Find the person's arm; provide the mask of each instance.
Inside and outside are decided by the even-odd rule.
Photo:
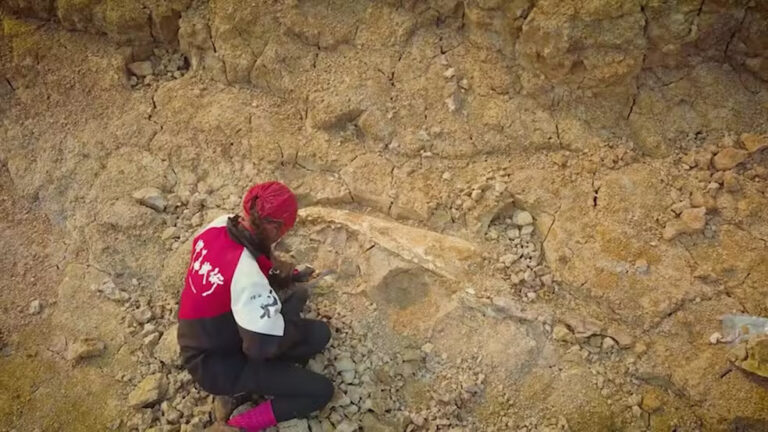
[[[232,286],[232,311],[238,326],[240,335],[243,341],[242,349],[246,356],[255,360],[262,360],[276,357],[302,340],[304,333],[304,325],[297,315],[283,313],[282,307],[276,294],[265,280],[251,280],[246,286]]]

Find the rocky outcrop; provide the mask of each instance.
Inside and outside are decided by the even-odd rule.
[[[646,154],[664,157],[680,140],[697,133],[722,131],[727,125],[748,132],[765,118],[765,88],[768,77],[768,7],[761,2],[731,1],[724,2],[690,1],[667,3],[627,0],[613,2],[560,0],[498,2],[491,0],[404,2],[400,7],[383,2],[304,2],[300,4],[234,0],[218,1],[93,0],[89,1],[11,0],[5,9],[18,15],[58,21],[66,29],[103,33],[119,44],[132,47],[133,60],[149,58],[152,45],[180,45],[194,69],[225,83],[251,85],[273,93],[326,104],[325,92],[349,87],[348,76],[355,75],[357,85],[351,87],[357,100],[344,101],[344,111],[309,112],[309,126],[335,130],[341,121],[366,127],[367,112],[387,111],[386,102],[396,100],[403,90],[424,92],[425,106],[415,108],[437,119],[463,113],[481,112],[487,117],[501,106],[522,106],[529,99],[551,113],[554,130],[531,144],[578,148],[609,136],[628,137]],[[416,55],[427,50],[446,60],[457,78],[454,82],[418,82],[432,68]],[[497,129],[508,138],[525,125],[509,124],[510,111],[499,119],[487,118],[485,128]],[[459,143],[484,134],[472,126],[448,132]],[[748,102],[717,110],[722,94],[734,91]],[[474,147],[460,151],[461,156],[495,149],[477,141]],[[385,141],[406,144],[384,131]],[[367,90],[379,87],[379,81],[386,89],[368,95]],[[413,114],[404,109],[400,114],[406,118]],[[738,82],[735,89],[726,82]]]

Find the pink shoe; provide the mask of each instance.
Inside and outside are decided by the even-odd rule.
[[[266,401],[249,410],[230,419],[227,424],[234,427],[244,429],[248,432],[258,432],[273,426],[278,425],[272,409],[272,405],[271,401]]]

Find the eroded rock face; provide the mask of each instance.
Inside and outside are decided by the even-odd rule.
[[[632,138],[646,155],[665,156],[678,139],[702,130],[721,130],[735,125],[746,132],[766,116],[765,109],[754,109],[767,97],[755,89],[768,80],[768,8],[763,3],[682,1],[673,3],[628,1],[460,1],[437,2],[432,7],[417,1],[396,7],[385,2],[307,2],[288,4],[231,0],[210,2],[170,1],[85,1],[16,0],[8,2],[7,9],[19,15],[59,21],[66,29],[104,33],[117,43],[133,47],[132,59],[147,59],[153,45],[180,45],[194,69],[225,83],[249,85],[300,100],[310,97],[307,125],[323,129],[359,123],[368,135],[372,132],[368,111],[383,112],[388,101],[397,101],[403,84],[416,85],[432,101],[414,109],[448,118],[458,113],[482,112],[488,125],[508,136],[526,124],[505,125],[511,116],[492,119],[499,106],[483,99],[491,90],[497,94],[522,94],[551,110],[549,90],[560,89],[556,132],[540,141],[569,147],[586,145],[580,134],[597,139],[606,132]],[[450,62],[455,73],[430,82],[417,82],[429,68],[418,54],[431,48]],[[734,90],[723,82],[740,82],[735,91],[756,102],[749,108],[740,103],[719,111],[716,106],[729,98],[718,96]],[[460,150],[463,141],[483,134],[456,130],[450,132],[456,142],[440,152],[466,155],[478,151],[471,146]],[[386,144],[394,138],[388,128],[378,129],[373,136]],[[711,74],[721,75],[715,82],[706,82]],[[577,106],[581,111],[575,115],[569,111]],[[436,20],[442,23],[437,29],[431,28]],[[407,118],[410,108],[400,108]]]
[[[765,419],[765,398],[741,374],[718,375],[727,351],[707,343],[711,323],[724,313],[768,314],[765,281],[768,277],[765,150],[766,84],[759,78],[765,51],[762,3],[710,2],[553,1],[299,2],[198,1],[161,19],[148,0],[140,10],[112,2],[55,2],[35,13],[35,2],[17,0],[4,3],[43,18],[60,14],[61,26],[4,16],[0,72],[0,171],[7,172],[10,205],[24,202],[40,212],[38,217],[67,234],[49,248],[59,254],[47,269],[64,273],[58,301],[40,296],[44,311],[23,318],[56,328],[50,356],[66,359],[67,346],[86,336],[106,342],[99,357],[77,363],[71,375],[120,371],[103,379],[124,387],[124,394],[108,398],[125,407],[125,396],[147,377],[163,373],[168,385],[161,403],[154,384],[141,404],[160,405],[159,409],[136,408],[121,427],[199,430],[210,424],[209,401],[179,366],[173,323],[194,234],[217,215],[238,212],[241,194],[251,183],[278,178],[297,192],[306,216],[284,240],[280,252],[338,273],[316,288],[308,313],[333,325],[334,345],[310,367],[331,377],[341,390],[335,405],[308,424],[311,429],[399,427],[475,430],[644,430],[648,427],[726,430],[732,417]],[[172,81],[130,82],[151,68],[130,68],[146,43],[164,44],[176,33],[193,71]],[[35,430],[37,417],[64,410],[25,410],[16,430]],[[121,34],[132,53],[101,37],[61,28]],[[29,364],[49,354],[21,358],[0,340],[0,354]],[[56,402],[42,391],[30,396],[40,407]],[[674,239],[664,241],[665,227],[677,225]],[[31,297],[15,305],[26,311]]]

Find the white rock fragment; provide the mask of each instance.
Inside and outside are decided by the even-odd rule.
[[[715,345],[719,343],[723,338],[722,334],[719,332],[713,332],[709,337],[709,342],[710,344]]]
[[[28,315],[35,315],[39,314],[42,310],[42,303],[38,300],[33,300],[29,305],[27,311]]]
[[[523,210],[516,210],[512,216],[512,220],[515,225],[520,226],[530,225],[533,223],[533,219],[532,215],[528,212]]]
[[[137,191],[132,195],[135,200],[141,204],[158,212],[161,212],[166,208],[167,202],[163,194],[159,189],[150,187],[151,188],[145,188]]]

